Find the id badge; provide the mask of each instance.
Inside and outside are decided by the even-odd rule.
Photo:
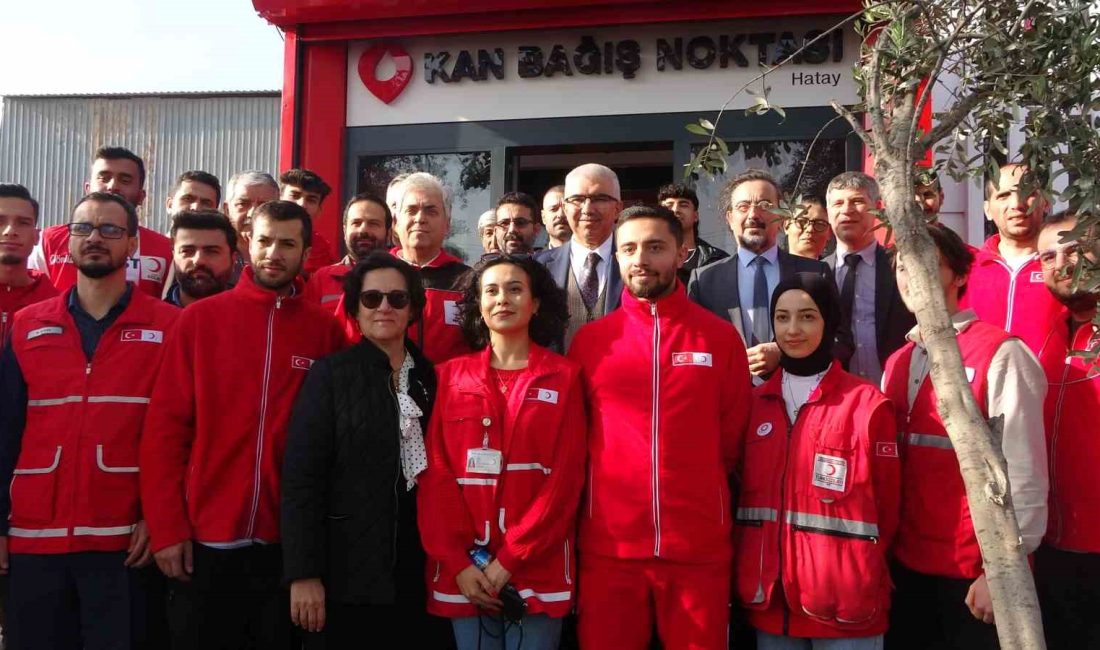
[[[466,471],[469,473],[488,474],[499,475],[502,470],[502,451],[488,448],[476,448],[467,450]]]

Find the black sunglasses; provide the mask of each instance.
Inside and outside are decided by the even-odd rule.
[[[407,307],[410,303],[410,295],[408,291],[402,290],[396,290],[385,292],[374,290],[368,290],[360,293],[359,300],[362,306],[368,309],[376,309],[380,307],[383,299],[385,299],[393,309],[401,309]]]

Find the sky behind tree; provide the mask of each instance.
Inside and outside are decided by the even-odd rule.
[[[283,45],[281,33],[256,14],[250,0],[13,0],[5,3],[0,30],[0,94],[49,94],[253,90],[281,90]]]

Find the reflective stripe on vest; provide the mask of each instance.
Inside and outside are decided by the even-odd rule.
[[[101,395],[97,396],[89,396],[86,400],[90,403],[115,403],[138,404],[149,404],[151,398],[147,397],[108,395]]]
[[[738,522],[745,523],[757,523],[766,521],[773,522],[777,520],[778,513],[776,509],[759,507],[738,507],[735,517]]]
[[[83,401],[83,395],[71,395],[58,398],[34,399],[30,399],[26,402],[28,406],[39,406],[43,407],[50,406],[56,406],[71,403],[78,403]]]
[[[909,433],[907,439],[910,445],[943,449],[948,450],[953,450],[953,445],[949,437],[930,434],[913,433]]]
[[[823,532],[878,538],[879,532],[877,524],[816,514],[788,511],[785,516],[788,524],[812,529]]]

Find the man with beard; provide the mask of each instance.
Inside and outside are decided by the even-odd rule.
[[[11,340],[0,361],[0,480],[11,487],[0,494],[0,565],[10,573],[9,637],[16,648],[146,648],[146,582],[138,569],[150,563],[149,539],[139,499],[137,453],[144,417],[165,346],[179,310],[141,292],[126,280],[127,261],[138,245],[138,217],[132,205],[116,194],[97,192],[85,196],[74,209],[68,229],[69,254],[78,273],[75,286],[58,296],[20,310],[13,322]]]
[[[37,228],[39,205],[26,188],[16,184],[0,184],[0,349],[6,344],[15,313],[24,307],[57,295],[56,291],[45,274],[27,269],[27,261],[40,233]]]
[[[1100,408],[1100,376],[1095,371],[1092,356],[1100,343],[1100,330],[1092,323],[1097,311],[1097,294],[1075,286],[1074,273],[1081,262],[1096,264],[1097,243],[1094,233],[1075,233],[1079,217],[1071,212],[1062,212],[1047,218],[1036,242],[1046,288],[1068,311],[1052,322],[1039,356],[1047,376],[1046,435],[1050,473],[1049,516],[1044,541],[1035,555],[1035,575],[1048,647],[1054,650],[1082,647],[1090,639],[1100,638],[1100,622],[1095,615],[1100,608],[1100,596],[1094,588],[1100,578],[1100,524],[1095,515],[1100,504],[1100,487],[1095,478],[1100,462],[1100,443],[1096,435],[1096,415]]]
[[[343,279],[346,272],[371,251],[385,247],[389,239],[393,220],[391,211],[382,198],[370,192],[355,195],[346,205],[343,218],[343,234],[346,253],[343,259],[335,264],[321,268],[310,277],[306,287],[306,297],[328,309],[336,309],[344,294]]]
[[[137,208],[145,199],[145,168],[143,160],[132,152],[122,147],[101,147],[95,154],[89,180],[84,183],[84,192],[107,192],[121,196]],[[140,225],[137,247],[127,265],[126,280],[133,283],[142,291],[157,298],[161,298],[168,277],[171,254],[171,241],[164,235]],[[29,267],[48,273],[51,281],[60,293],[75,285],[77,272],[68,252],[69,233],[64,223],[44,230],[41,237],[40,252],[32,257]]]
[[[541,214],[542,223],[548,234],[548,249],[556,248],[565,244],[573,234],[564,212],[564,185],[558,185],[548,189],[543,198]]]
[[[1041,180],[1023,164],[1010,163],[1000,167],[997,178],[989,178],[985,185],[984,213],[996,225],[998,233],[988,239],[977,254],[970,282],[972,289],[967,295],[967,306],[973,309],[980,319],[1003,328],[1024,340],[1034,352],[1038,352],[1046,335],[1049,324],[1061,310],[1061,305],[1045,287],[1043,272],[1037,253],[1037,241],[1043,217],[1049,205],[1038,186]]]
[[[679,279],[686,285],[693,270],[729,256],[726,252],[708,243],[699,236],[699,202],[697,194],[693,188],[683,183],[666,185],[658,191],[658,203],[674,212],[684,228],[684,244],[688,255],[678,272]]]
[[[561,350],[568,350],[573,337],[582,325],[602,317],[619,307],[622,285],[618,264],[615,259],[613,233],[617,217],[622,208],[620,184],[617,175],[609,168],[600,164],[590,163],[574,168],[566,177],[564,196],[564,213],[573,234],[567,244],[540,253],[534,258],[549,269],[559,287],[566,291],[570,315]]]
[[[331,187],[317,174],[309,170],[296,168],[286,171],[279,177],[280,199],[295,203],[304,208],[312,220],[317,218],[325,199],[331,192]],[[335,260],[330,243],[325,237],[318,233],[313,233],[310,255],[303,266],[304,273],[308,275],[325,266],[332,264]]]
[[[535,251],[535,242],[541,230],[542,224],[535,218],[538,208],[533,197],[523,192],[509,192],[501,197],[495,210],[495,235],[498,250],[509,255],[532,255]]]
[[[664,648],[726,649],[729,614],[731,544],[729,476],[738,459],[751,405],[745,348],[733,327],[689,301],[675,274],[684,257],[682,224],[667,208],[637,206],[621,213],[616,236],[618,265],[626,287],[620,309],[581,328],[568,354],[583,367],[589,408],[589,477],[578,537],[579,579],[578,628],[581,648],[646,649],[655,623]]]
[[[186,307],[197,300],[217,294],[229,288],[233,270],[233,260],[237,237],[236,233],[226,216],[212,209],[197,211],[186,210],[175,214],[170,231],[174,249],[174,269],[175,283],[169,288],[165,300],[179,307]]]
[[[719,317],[730,321],[740,334],[748,349],[749,368],[756,383],[760,383],[779,365],[779,347],[773,342],[770,310],[771,294],[780,281],[800,272],[827,274],[829,270],[824,263],[789,254],[778,247],[777,239],[782,219],[771,210],[779,205],[781,190],[773,177],[766,171],[751,169],[730,179],[723,191],[729,202],[725,217],[739,245],[737,254],[694,271],[689,282],[688,293],[690,298]]]
[[[222,208],[238,235],[232,280],[234,285],[249,262],[248,242],[247,238],[251,232],[251,212],[264,203],[278,199],[279,195],[278,185],[272,176],[264,172],[253,170],[238,173],[231,177],[225,188],[225,198]]]
[[[332,315],[302,298],[301,268],[310,251],[311,221],[305,209],[286,201],[271,201],[254,210],[250,243],[251,263],[234,289],[195,303],[182,312],[176,335],[170,341],[152,398],[141,445],[141,492],[157,566],[170,578],[189,583],[192,612],[181,635],[193,648],[290,648],[289,596],[280,583],[281,559],[279,517],[282,458],[292,403],[313,361],[342,347],[343,334]]]

